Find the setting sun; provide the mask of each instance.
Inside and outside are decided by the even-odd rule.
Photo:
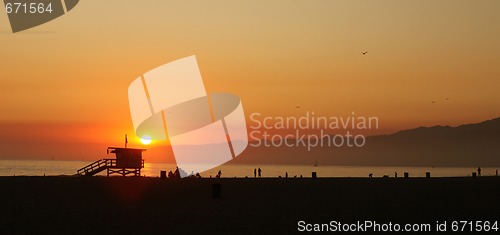
[[[143,135],[145,136],[142,136],[140,142],[141,140],[141,143],[145,145],[149,145],[152,141],[151,137],[147,135]]]

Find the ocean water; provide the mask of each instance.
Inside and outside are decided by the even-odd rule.
[[[284,177],[287,171],[289,177],[297,176],[310,177],[312,172],[317,172],[318,177],[367,177],[371,173],[376,177],[382,177],[384,174],[394,178],[396,171],[399,177],[403,177],[404,172],[409,172],[410,177],[425,177],[425,172],[430,172],[432,177],[444,177],[469,176],[478,169],[474,167],[441,167],[437,168],[429,167],[401,167],[359,166],[319,166],[315,167],[311,165],[241,165],[227,164],[201,173],[202,177],[206,177],[215,176],[220,169],[222,173],[222,177],[253,177],[253,170],[259,167],[262,169],[262,177]],[[28,160],[0,160],[0,176],[62,176],[60,175],[68,176],[75,175],[77,170],[93,162],[87,161],[66,161],[48,160],[44,161]],[[175,171],[175,165],[162,163],[149,163],[145,162],[145,168],[141,170],[141,175],[149,177],[159,177],[161,171]],[[482,168],[482,176],[495,175],[498,168],[493,168]],[[100,175],[105,175],[105,171],[99,174]]]

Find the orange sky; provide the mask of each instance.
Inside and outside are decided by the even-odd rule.
[[[74,152],[92,142],[104,146],[122,144],[124,133],[131,135],[131,145],[140,145],[134,135],[127,102],[127,87],[137,76],[162,64],[195,54],[208,92],[228,92],[240,95],[247,117],[254,111],[271,116],[300,115],[294,107],[300,105],[303,111],[312,111],[324,116],[345,116],[354,111],[357,115],[378,116],[380,120],[380,133],[389,133],[397,130],[432,125],[455,125],[481,121],[500,116],[500,66],[500,27],[500,1],[332,1],[324,0],[302,1],[109,1],[85,0],[69,13],[55,20],[24,32],[11,34],[6,13],[0,14],[0,142],[6,147],[29,140],[29,144],[59,143],[62,139],[72,144]],[[43,152],[29,151],[15,156],[26,157],[49,156],[54,147],[48,147]],[[11,158],[13,153],[3,151],[0,158]],[[89,158],[99,158],[93,152],[87,149]]]

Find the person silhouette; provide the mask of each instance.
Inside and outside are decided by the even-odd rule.
[[[261,170],[259,166],[258,171],[258,177],[261,177]]]
[[[496,176],[498,176],[498,169],[496,169]]]
[[[286,178],[288,178],[288,172],[286,172],[285,177]]]
[[[257,170],[258,169],[254,168],[254,178],[257,177]]]
[[[219,170],[217,175],[216,178],[220,178],[222,173],[221,174],[221,170]]]
[[[395,178],[399,177],[397,176],[397,172],[395,172]]]
[[[481,176],[481,168],[479,166],[477,172],[478,170],[478,176]]]
[[[180,178],[180,172],[178,167],[176,167],[176,169],[174,173],[174,177],[176,178]]]

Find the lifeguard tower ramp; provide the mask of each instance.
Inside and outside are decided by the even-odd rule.
[[[106,170],[108,176],[114,174],[118,174],[124,176],[131,175],[136,176],[140,176],[141,170],[144,166],[144,159],[142,159],[142,152],[147,150],[143,149],[120,148],[114,147],[108,147],[107,153],[114,153],[116,157],[115,159],[101,159],[86,166],[78,170],[77,173],[78,175],[87,176],[92,176]]]

